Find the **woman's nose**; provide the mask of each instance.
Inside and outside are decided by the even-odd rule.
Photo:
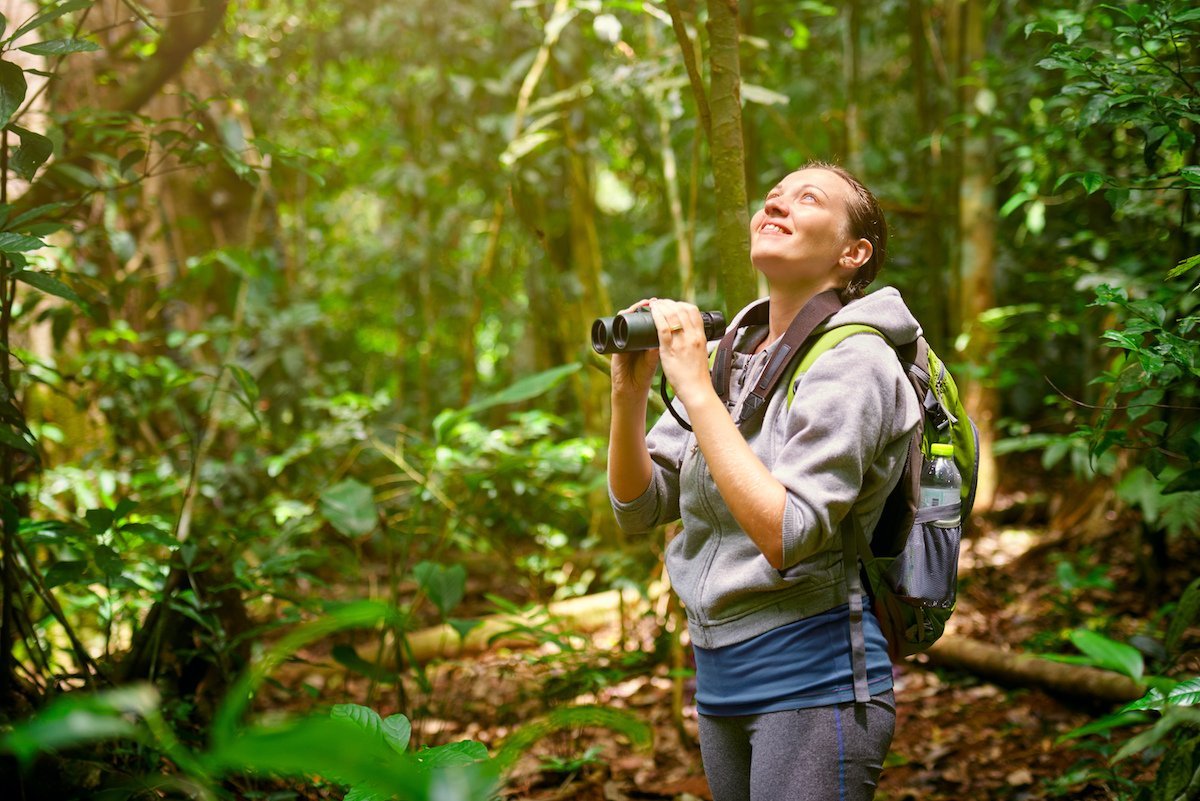
[[[786,213],[786,209],[777,195],[766,200],[763,209],[764,213],[768,216],[780,216]]]

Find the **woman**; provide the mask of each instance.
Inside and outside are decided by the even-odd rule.
[[[910,436],[918,421],[917,403],[891,345],[879,336],[851,336],[820,357],[798,381],[790,403],[785,380],[779,382],[760,411],[737,425],[747,388],[755,383],[789,325],[810,300],[831,289],[846,303],[826,325],[868,324],[899,345],[914,340],[920,328],[894,289],[862,295],[886,260],[886,224],[875,197],[844,169],[826,164],[812,164],[783,178],[751,221],[751,258],[770,286],[764,324],[745,326],[736,337],[726,401],[713,389],[701,316],[694,305],[653,298],[630,307],[649,306],[658,330],[660,349],[613,356],[609,487],[614,510],[625,531],[641,531],[681,518],[684,530],[668,545],[666,561],[673,587],[685,605],[695,656],[702,759],[715,801],[863,801],[871,799],[894,731],[895,711],[888,649],[873,614],[864,617],[868,703],[855,703],[841,528],[852,515],[865,532],[873,531],[887,496],[900,477]],[[645,434],[648,390],[659,360],[695,433],[666,414]]]

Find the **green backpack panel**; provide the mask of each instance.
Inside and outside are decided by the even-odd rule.
[[[958,556],[963,524],[968,520],[974,499],[979,455],[977,429],[966,413],[953,378],[922,336],[914,342],[899,347],[889,342],[902,364],[919,402],[920,418],[900,482],[887,498],[882,515],[869,541],[851,514],[843,525],[844,557],[846,566],[862,561],[867,579],[866,588],[894,659],[925,651],[940,637],[955,606]],[[953,444],[955,464],[963,481],[959,528],[933,527],[932,520],[957,511],[945,506],[922,513],[918,508],[921,471],[936,442]],[[813,336],[787,387],[790,407],[799,378],[824,354],[851,336],[865,334],[888,339],[879,331],[866,325],[844,325]],[[854,654],[856,700],[866,701],[865,650],[861,628],[861,594],[864,588],[858,571],[847,567],[846,574],[851,607],[851,629]]]

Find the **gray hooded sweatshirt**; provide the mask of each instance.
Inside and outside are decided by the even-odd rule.
[[[709,649],[730,645],[847,602],[839,528],[847,514],[855,514],[865,533],[873,531],[887,497],[901,476],[910,437],[919,419],[918,402],[892,346],[876,335],[851,336],[823,355],[798,379],[793,401],[788,405],[786,371],[761,413],[741,427],[749,446],[788,491],[782,529],[783,569],[774,569],[733,517],[720,494],[693,435],[664,413],[646,436],[654,470],[651,481],[643,495],[625,504],[610,496],[618,522],[626,532],[637,533],[679,519],[684,529],[667,545],[666,564],[671,582],[685,607],[693,644]],[[866,324],[878,330],[897,346],[915,340],[921,329],[895,289],[885,288],[845,305],[821,330],[847,324]],[[728,407],[735,417],[751,379],[757,379],[778,342],[752,357],[753,348],[766,336],[766,326],[747,327],[735,342]]]

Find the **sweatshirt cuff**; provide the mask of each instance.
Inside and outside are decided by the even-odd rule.
[[[643,494],[630,501],[621,501],[616,498],[610,486],[608,489],[609,499],[619,525],[623,529],[652,527],[657,512],[659,492],[657,490],[655,478],[653,475]]]
[[[782,567],[786,569],[801,561],[802,534],[805,530],[805,517],[804,512],[796,498],[789,493],[785,505],[782,527]]]

